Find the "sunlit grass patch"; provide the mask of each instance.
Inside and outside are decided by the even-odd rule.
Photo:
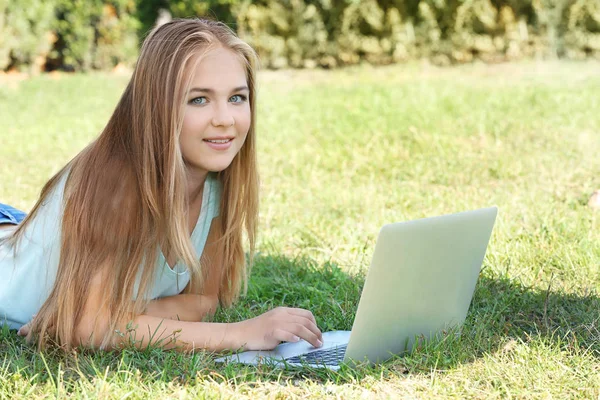
[[[143,351],[62,353],[53,349],[41,354],[5,328],[0,334],[0,398],[60,397],[155,398],[343,398],[444,397],[467,398],[594,398],[600,396],[600,214],[587,206],[588,198],[600,185],[600,65],[591,63],[529,63],[498,66],[470,66],[442,69],[414,65],[377,68],[360,67],[335,71],[292,71],[262,72],[260,78],[258,134],[261,189],[259,252],[247,295],[235,307],[217,312],[216,321],[238,321],[280,305],[310,308],[323,330],[350,329],[379,228],[387,223],[494,205],[501,209],[470,310],[460,337],[451,336],[423,344],[411,353],[377,366],[344,367],[338,372],[215,364],[212,354],[184,355],[152,348]],[[127,79],[103,74],[63,75],[58,80],[44,76],[0,87],[0,160],[0,201],[28,210],[32,206],[44,182],[101,131],[125,86]]]

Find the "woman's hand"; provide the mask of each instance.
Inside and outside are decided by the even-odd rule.
[[[18,330],[17,334],[20,336],[26,336],[28,335],[30,330],[31,324],[33,320],[36,316],[36,314],[34,314],[29,322],[24,325]]]
[[[252,319],[246,320],[238,323],[238,329],[237,334],[240,342],[245,350],[270,350],[274,348],[282,341],[292,342],[296,342],[303,339],[316,347],[322,347],[322,334],[316,324],[315,318],[311,312],[303,309],[295,308],[278,307]]]

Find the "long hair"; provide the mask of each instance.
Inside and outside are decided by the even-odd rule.
[[[217,243],[223,255],[222,276],[218,299],[223,306],[229,306],[247,286],[247,265],[243,248],[243,234],[247,235],[251,256],[254,251],[258,209],[258,180],[255,139],[256,92],[255,85],[256,54],[251,47],[241,40],[224,23],[199,19],[172,20],[152,30],[144,41],[133,75],[112,115],[100,136],[77,155],[43,187],[40,197],[30,213],[8,240],[16,246],[30,222],[34,220],[40,205],[56,186],[62,176],[68,173],[64,190],[59,263],[54,287],[32,323],[31,330],[42,349],[49,341],[68,349],[77,344],[75,330],[82,317],[84,301],[94,275],[103,267],[109,267],[110,278],[101,282],[108,317],[106,334],[102,339],[101,348],[112,346],[115,330],[143,311],[149,300],[145,295],[152,286],[159,248],[166,249],[189,268],[191,279],[188,292],[202,293],[203,267],[205,263],[195,251],[188,230],[188,205],[185,166],[179,143],[179,136],[182,129],[186,97],[192,78],[191,70],[212,47],[221,46],[234,52],[245,67],[251,113],[251,124],[244,144],[229,166],[216,175],[222,186],[222,194],[219,206],[222,236]]]

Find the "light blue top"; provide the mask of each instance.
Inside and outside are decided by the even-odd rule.
[[[17,254],[5,244],[0,244],[0,326],[5,323],[12,329],[18,329],[31,320],[32,316],[36,314],[48,297],[54,285],[57,273],[60,248],[60,230],[63,212],[62,200],[67,173],[59,181],[55,188],[41,205],[36,216],[27,227],[17,249]],[[218,215],[221,192],[221,185],[214,174],[209,173],[204,185],[201,212],[191,236],[192,241],[198,256],[202,254],[208,235],[212,219]],[[160,250],[157,262],[155,280],[148,297],[152,299],[175,295],[181,292],[189,282],[190,276],[186,266],[179,263],[171,269]],[[12,229],[0,230],[0,238],[10,235]],[[134,296],[137,291],[136,285]]]

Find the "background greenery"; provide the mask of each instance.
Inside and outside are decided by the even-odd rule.
[[[162,10],[172,17],[206,16],[225,21],[257,50],[264,66],[272,68],[333,67],[360,63],[387,64],[425,58],[442,65],[480,60],[491,62],[529,58],[550,58],[561,57],[571,59],[600,58],[600,0],[281,0],[38,0],[0,0],[0,71],[18,69],[33,72],[58,69],[84,71],[92,69],[108,69],[120,64],[132,66],[135,61],[139,42],[155,23]]]
[[[497,204],[500,212],[462,336],[428,344],[382,365],[330,372],[215,365],[211,354],[184,355],[158,350],[67,354],[51,351],[40,354],[9,330],[0,331],[0,399],[67,397],[148,399],[221,398],[393,398],[399,396],[430,398],[597,398],[600,394],[600,274],[600,213],[585,205],[591,193],[600,187],[600,66],[597,62],[529,63],[490,65],[472,64],[442,69],[414,64],[373,68],[364,66],[328,71],[262,71],[259,76],[258,153],[262,178],[259,253],[248,294],[236,307],[218,312],[217,321],[230,321],[254,316],[278,304],[311,308],[321,329],[350,329],[379,228],[384,224]],[[0,201],[28,210],[32,206],[44,182],[97,135],[106,122],[127,82],[128,77],[94,72],[90,74],[47,74],[21,82],[0,76],[0,161]]]

